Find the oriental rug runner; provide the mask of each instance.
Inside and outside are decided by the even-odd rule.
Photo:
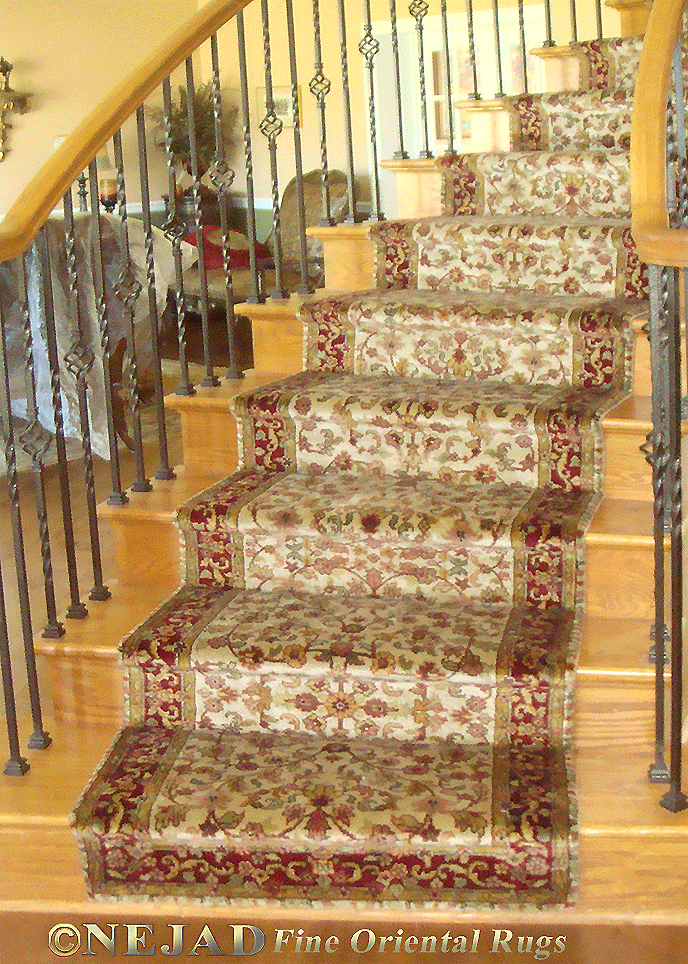
[[[233,409],[240,431],[241,468],[179,510],[184,585],[121,644],[127,694],[126,725],[73,813],[93,897],[222,901],[355,902],[369,906],[553,906],[576,900],[577,824],[571,739],[573,691],[585,590],[584,533],[600,501],[604,458],[599,420],[630,390],[630,322],[643,308],[647,281],[634,249],[629,223],[628,150],[636,42],[580,43],[581,91],[509,98],[513,151],[442,158],[444,216],[380,223],[371,228],[377,259],[377,289],[312,299],[303,306],[306,371],[236,398]]]

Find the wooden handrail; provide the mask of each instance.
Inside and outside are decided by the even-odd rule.
[[[41,226],[80,174],[125,121],[163,81],[204,42],[247,5],[251,0],[212,0],[178,30],[105,98],[77,127],[72,134],[51,156],[19,196],[0,224],[0,262],[18,256],[27,249]]]
[[[649,19],[640,62],[633,109],[631,143],[631,184],[633,235],[641,258],[645,263],[678,267],[688,267],[688,230],[671,228],[669,224],[666,194],[667,185],[666,166],[666,115],[670,86],[673,52],[680,33],[686,0],[655,0]]]

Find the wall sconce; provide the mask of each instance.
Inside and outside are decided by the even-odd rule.
[[[24,113],[29,109],[28,104],[31,93],[20,93],[13,90],[9,84],[9,77],[14,65],[8,63],[4,57],[0,57],[0,75],[4,79],[0,88],[0,160],[2,160],[7,152],[5,145],[7,132],[12,126],[7,119],[7,114],[12,111],[19,113]]]

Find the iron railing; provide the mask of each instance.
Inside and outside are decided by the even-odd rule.
[[[215,31],[202,48],[167,60],[171,72],[158,90],[134,106],[132,116],[96,142],[84,173],[64,195],[61,215],[48,217],[19,256],[0,263],[0,419],[21,626],[9,626],[0,573],[0,656],[9,747],[8,774],[25,773],[16,707],[13,662],[17,632],[23,642],[33,725],[30,747],[47,746],[50,739],[43,729],[33,638],[42,622],[44,637],[64,634],[56,599],[56,581],[65,584],[67,619],[87,618],[84,583],[91,603],[107,599],[100,545],[94,465],[109,463],[107,502],[122,507],[128,500],[121,464],[126,458],[132,491],[149,491],[152,457],[156,479],[172,479],[164,403],[163,357],[170,349],[178,364],[178,394],[192,394],[190,325],[201,328],[196,359],[203,367],[202,385],[217,385],[219,366],[236,378],[249,363],[234,305],[309,291],[323,282],[322,254],[307,233],[309,225],[377,219],[396,213],[394,195],[381,182],[378,159],[426,157],[462,149],[461,104],[536,89],[543,83],[532,49],[603,35],[605,17],[614,16],[596,0],[572,0],[569,18],[557,16],[555,32],[550,0],[533,4],[475,10],[472,1],[390,0],[388,17],[375,22],[369,0],[315,0],[299,7],[298,34],[292,0],[260,0]],[[74,477],[69,461],[74,438],[80,441],[90,552],[86,572],[78,559],[72,512]],[[30,467],[41,556],[43,601],[31,589],[23,542],[30,512],[20,457]],[[61,519],[48,519],[43,479],[48,468],[58,481]],[[153,410],[153,442],[147,437],[142,418]],[[284,206],[289,196],[296,212],[287,227]],[[58,552],[52,534],[56,524],[65,533]],[[224,332],[220,362],[214,337],[219,326]],[[477,54],[490,50],[490,62]]]

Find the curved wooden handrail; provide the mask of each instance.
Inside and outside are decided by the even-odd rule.
[[[666,112],[669,93],[673,52],[680,32],[686,0],[654,0],[647,27],[640,62],[633,109],[631,141],[631,185],[633,234],[640,256],[645,263],[678,267],[688,267],[688,230],[671,228],[669,224],[666,196]]]
[[[80,174],[125,121],[163,81],[175,69],[229,20],[246,7],[251,0],[212,0],[180,28],[102,101],[51,156],[19,196],[0,224],[0,261],[18,256],[28,248],[40,227]]]

